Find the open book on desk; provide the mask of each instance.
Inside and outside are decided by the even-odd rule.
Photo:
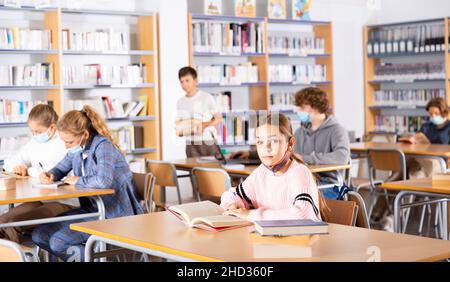
[[[33,183],[33,187],[35,188],[46,189],[59,189],[57,188],[61,186],[66,184],[62,181],[58,181],[51,184]]]
[[[217,232],[252,225],[249,221],[233,216],[228,215],[224,215],[225,211],[222,207],[210,201],[204,201],[202,202],[198,202],[179,205],[169,207],[168,210],[190,227],[194,227],[210,231]]]

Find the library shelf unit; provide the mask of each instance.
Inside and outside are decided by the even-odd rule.
[[[46,62],[52,64],[54,69],[54,85],[38,86],[0,86],[0,93],[6,93],[6,91],[43,91],[48,101],[52,102],[54,108],[60,116],[67,111],[66,104],[68,99],[66,91],[76,91],[75,96],[81,91],[94,91],[100,89],[109,89],[117,91],[124,89],[132,89],[138,92],[139,97],[145,97],[147,112],[141,116],[105,119],[109,123],[118,123],[137,124],[143,127],[143,143],[144,147],[126,151],[127,155],[138,155],[145,158],[157,160],[161,159],[162,153],[161,143],[160,124],[159,58],[158,13],[148,12],[93,10],[73,10],[62,8],[55,8],[37,9],[33,7],[12,8],[0,5],[0,14],[10,12],[41,13],[43,18],[42,28],[51,30],[52,46],[51,50],[0,49],[0,56],[12,54],[33,56],[38,55],[43,56]],[[82,21],[86,21],[88,15],[98,15],[102,17],[122,17],[127,23],[132,21],[135,26],[136,38],[132,38],[136,41],[134,50],[104,52],[94,51],[81,51],[63,50],[62,39],[63,22],[66,17],[73,17],[79,15]],[[99,56],[110,58],[127,57],[145,65],[146,83],[135,85],[64,85],[62,77],[63,62],[70,57],[80,58],[85,56],[96,56],[89,59]],[[0,123],[0,128],[27,127],[26,122],[15,122],[13,123]],[[7,94],[7,99],[15,100]]]
[[[364,27],[364,37],[365,99],[365,134],[385,133],[396,134],[410,134],[414,132],[410,129],[419,127],[423,122],[422,118],[427,116],[425,106],[427,101],[418,102],[407,98],[398,104],[394,101],[382,101],[381,105],[376,99],[377,91],[383,92],[396,91],[438,91],[450,105],[450,63],[449,26],[450,22],[449,17],[416,21],[369,25]],[[426,79],[375,80],[375,69],[378,64],[413,64],[415,63],[437,63],[444,64],[445,77]],[[398,123],[394,125],[396,129],[379,130],[379,120],[377,125],[377,117],[387,117],[389,116],[412,117],[407,119],[407,129],[399,130]],[[430,37],[431,31],[426,33],[426,39],[439,40],[434,42],[435,47],[428,49],[420,50],[421,45],[416,43],[419,37],[425,37],[417,34],[417,30],[412,37],[410,30],[419,29],[432,30],[432,27],[440,29],[438,35],[434,34]],[[381,44],[391,44],[401,46],[403,40],[407,45],[408,39],[412,41],[414,51],[408,49],[395,51],[386,49],[381,53]],[[382,40],[379,34],[391,32],[390,39]],[[373,49],[376,43],[380,44],[378,52]],[[399,32],[395,39],[395,31]],[[433,41],[429,41],[430,47]],[[443,47],[437,47],[440,43]],[[377,32],[380,37],[376,38]]]
[[[258,74],[259,82],[253,83],[243,83],[239,85],[227,85],[203,83],[199,84],[199,88],[208,90],[218,88],[232,92],[237,87],[241,87],[248,88],[249,101],[247,109],[240,108],[237,112],[232,109],[231,112],[223,113],[224,117],[231,115],[239,116],[246,115],[244,110],[250,110],[250,112],[271,110],[271,94],[274,89],[295,92],[303,88],[312,86],[316,86],[322,89],[329,95],[330,101],[330,112],[334,111],[333,55],[332,28],[332,22],[316,21],[281,20],[264,17],[256,17],[252,18],[229,16],[218,16],[190,13],[188,16],[188,30],[189,64],[193,67],[197,66],[198,62],[202,64],[225,64],[233,58],[239,58],[244,62],[250,62],[258,67]],[[194,47],[194,29],[193,24],[197,22],[242,23],[256,22],[264,25],[263,46],[264,53],[250,53],[230,54],[218,52],[197,52]],[[280,53],[270,53],[268,44],[269,36],[273,26],[278,30],[287,30],[297,34],[298,32],[312,34],[316,37],[325,39],[324,54],[315,54],[295,55]],[[308,64],[320,64],[326,66],[326,81],[306,83],[302,84],[291,82],[269,82],[269,67],[272,61],[289,65],[294,65],[293,61]],[[294,111],[279,111],[287,114],[294,115]],[[235,146],[243,146],[248,145],[237,142]],[[222,146],[232,146],[229,143]]]

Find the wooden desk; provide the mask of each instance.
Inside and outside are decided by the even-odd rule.
[[[450,145],[428,144],[419,144],[395,143],[369,142],[364,142],[360,143],[354,143],[350,144],[350,148],[353,153],[366,153],[370,149],[397,149],[401,151],[406,155],[427,156],[433,156],[445,158],[447,160],[450,156]]]
[[[178,170],[182,170],[189,171],[196,167],[223,168],[218,161],[204,162],[199,162],[195,157],[186,159],[171,161],[175,166]],[[314,173],[330,172],[342,170],[346,170],[351,168],[351,165],[348,164],[344,165],[312,165],[307,167]],[[243,176],[245,177],[251,174],[258,166],[245,166],[245,169],[232,169],[224,168],[228,173],[234,175],[239,176]]]
[[[83,197],[91,197],[96,202],[99,209],[98,213],[88,214],[89,216],[84,215],[81,217],[77,215],[75,219],[82,218],[93,218],[91,217],[105,218],[104,204],[100,196],[113,194],[115,190],[109,189],[89,189],[77,188],[72,185],[66,185],[62,186],[57,189],[42,189],[33,187],[31,184],[39,181],[36,179],[29,178],[24,180],[17,180],[16,190],[0,191],[0,205],[4,205],[43,201],[52,201]],[[0,228],[25,226],[64,221],[58,219],[63,219],[66,217],[59,217],[57,218],[50,218],[38,220],[25,221],[5,224],[0,224]],[[73,217],[67,218],[74,219]]]
[[[253,227],[248,227],[216,233],[186,227],[183,223],[167,212],[162,212],[102,221],[71,224],[71,229],[92,235],[86,245],[86,261],[91,261],[93,247],[97,241],[177,261],[225,261],[229,262],[244,261],[317,261],[325,262],[340,261],[364,262],[370,260],[370,248],[379,248],[381,261],[438,261],[450,257],[450,242],[446,241],[401,234],[330,224],[330,234],[311,236],[306,245],[312,248],[312,257],[293,259],[255,258],[255,242],[251,239],[249,234]]]
[[[424,179],[414,179],[410,180],[386,183],[382,184],[381,188],[388,190],[399,191],[395,198],[394,205],[394,230],[399,233],[403,231],[400,213],[402,209],[417,206],[422,206],[436,203],[440,204],[441,212],[443,216],[442,225],[442,232],[441,237],[446,240],[448,240],[448,212],[447,203],[450,199],[450,182],[445,182],[433,183],[431,178]],[[402,204],[403,199],[408,196],[414,196],[432,198],[431,200],[424,200],[418,203]]]

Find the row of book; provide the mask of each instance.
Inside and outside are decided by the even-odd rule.
[[[327,78],[326,67],[325,65],[315,65],[311,64],[305,65],[269,65],[269,81],[272,82],[284,83],[305,84],[309,84],[315,82],[325,82]]]
[[[295,93],[291,92],[279,92],[277,93],[271,93],[270,98],[271,106],[271,110],[274,111],[287,111],[296,110],[295,101]]]
[[[286,54],[292,56],[297,56],[318,55],[325,54],[325,40],[322,38],[316,38],[309,36],[310,37],[305,36],[301,37],[297,36],[277,36],[271,35],[268,39],[268,48],[270,54]]]
[[[196,22],[192,24],[193,32],[193,44],[194,52],[206,52],[230,54],[253,53],[264,53],[264,27],[263,23],[248,22],[243,24],[237,23],[227,23],[205,22]]]
[[[63,81],[64,85],[81,85],[85,84],[90,85],[138,85],[146,82],[147,73],[145,64],[135,64],[123,66],[114,65],[90,64],[88,65],[67,65],[63,66]]]
[[[116,129],[110,129],[111,134],[114,139],[122,150],[125,152],[129,152],[136,149],[140,149],[144,147],[144,128],[141,126],[126,126]]]
[[[246,64],[232,65],[225,64],[213,65],[205,65],[197,66],[198,76],[198,82],[201,83],[208,84],[235,85],[239,85],[245,83],[255,83],[259,81],[258,72],[258,66],[253,64],[250,62]]]
[[[105,96],[93,99],[79,100],[71,100],[67,101],[67,109],[72,110],[80,110],[86,105],[93,107],[102,117],[106,119],[123,118],[127,118],[147,115],[147,101],[146,96],[141,96],[139,101],[131,101],[127,102],[116,99],[112,99],[109,97]]]
[[[116,31],[111,28],[110,29],[91,31],[72,31],[69,29],[62,29],[62,44],[63,50],[80,51],[97,51],[101,52],[116,51],[126,51],[130,49],[130,35],[126,33]]]
[[[53,64],[49,63],[39,63],[31,65],[0,65],[0,86],[45,86],[54,84],[54,71]]]
[[[232,93],[229,91],[224,91],[226,92],[216,93],[211,93],[211,94],[214,99],[216,104],[219,111],[220,112],[227,112],[231,111],[232,107],[232,101],[231,103]]]
[[[52,49],[53,45],[53,41],[52,34],[51,30],[26,29],[22,28],[14,27],[12,28],[0,28],[0,49],[9,49],[42,50],[48,50]]]
[[[256,115],[250,115],[229,113],[223,115],[223,122],[216,126],[217,131],[218,135],[217,140],[219,145],[242,145],[246,144],[251,145],[256,145],[255,137],[256,125],[257,120]]]
[[[0,160],[4,160],[8,158],[17,154],[20,150],[22,148],[26,145],[25,144],[29,142],[31,138],[31,136],[27,135],[18,135],[14,137],[0,137]]]
[[[418,90],[385,90],[375,91],[374,94],[375,105],[380,106],[400,106],[409,107],[422,106],[426,106],[429,101],[437,97],[445,98],[445,89],[420,89]]]
[[[375,117],[375,131],[386,132],[394,132],[398,134],[408,134],[415,133],[419,131],[423,124],[429,121],[429,117],[425,116],[407,116],[385,115],[379,115]]]
[[[369,55],[400,53],[424,53],[445,51],[445,28],[443,23],[441,24],[431,24],[400,26],[389,28],[384,28],[372,30],[369,34],[369,39],[367,51]]]
[[[20,101],[5,99],[0,99],[0,123],[19,123],[26,122],[28,117],[29,113],[34,106],[41,104],[47,104],[53,106],[52,101]]]
[[[377,64],[375,67],[375,74],[374,79],[378,81],[403,81],[426,80],[441,79],[445,79],[446,75],[445,66],[445,62],[435,62],[431,63],[420,63],[398,64],[387,63]]]

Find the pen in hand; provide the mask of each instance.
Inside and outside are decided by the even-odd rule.
[[[53,182],[52,175],[53,174],[51,174],[45,170],[41,162],[39,162],[39,165],[42,171],[42,172],[46,177],[45,181],[44,182],[44,178],[41,177],[41,182],[44,183],[51,183]]]

